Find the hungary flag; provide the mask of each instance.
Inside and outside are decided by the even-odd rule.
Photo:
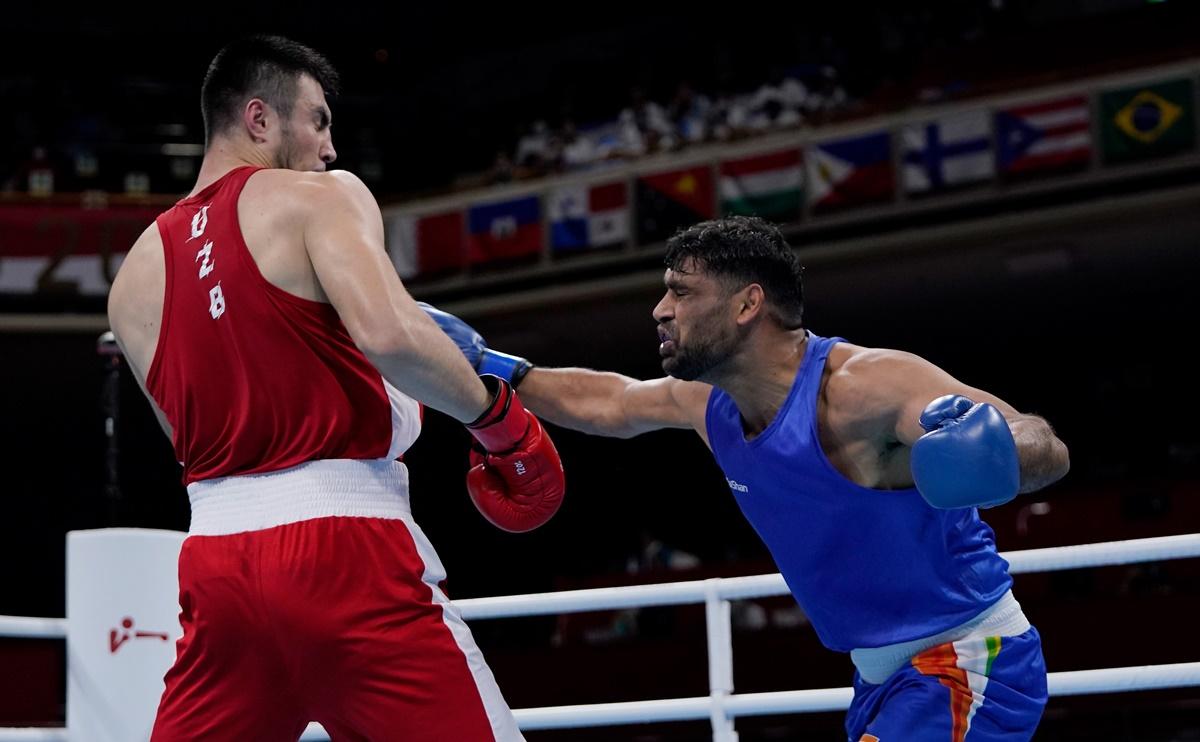
[[[719,166],[720,177],[719,184],[722,212],[727,215],[745,215],[758,216],[777,221],[793,221],[799,219],[803,178],[801,150],[789,149],[723,162]]]

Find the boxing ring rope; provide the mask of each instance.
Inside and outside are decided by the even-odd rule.
[[[847,709],[853,693],[850,687],[733,695],[730,601],[789,594],[780,574],[743,577],[460,600],[454,602],[466,619],[477,620],[670,605],[705,604],[709,655],[710,696],[700,697],[522,709],[513,710],[522,730],[531,730],[711,719],[714,742],[731,742],[736,739],[732,721],[739,716],[835,711]],[[1200,557],[1200,533],[1184,535],[1018,551],[1003,553],[1012,574],[1033,573]],[[1061,696],[1200,686],[1200,662],[1048,673],[1049,695]],[[0,637],[41,638],[66,638],[66,619],[0,616]],[[0,742],[68,742],[66,728],[0,728]],[[322,729],[314,724],[302,735],[301,740],[329,740]]]

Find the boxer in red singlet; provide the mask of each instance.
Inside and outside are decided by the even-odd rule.
[[[347,172],[324,172],[335,156],[326,97],[336,86],[336,74],[326,59],[307,47],[278,37],[253,37],[229,44],[211,63],[202,92],[207,151],[193,192],[159,217],[131,248],[109,294],[109,317],[120,346],[176,450],[192,505],[192,523],[180,557],[181,638],[152,734],[152,740],[295,740],[310,721],[319,721],[335,740],[520,740],[516,724],[464,622],[439,587],[444,568],[408,509],[407,468],[396,460],[420,433],[422,403],[465,422],[477,440],[467,490],[485,517],[507,531],[529,530],[548,520],[562,501],[564,473],[552,443],[506,382],[493,377],[480,379],[451,342],[410,298],[384,252],[381,213],[367,187]]]

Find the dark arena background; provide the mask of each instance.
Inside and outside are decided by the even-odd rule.
[[[344,4],[168,10],[7,11],[0,24],[0,235],[0,615],[64,617],[66,533],[109,526],[187,530],[189,513],[177,463],[127,367],[97,351],[110,277],[141,229],[191,188],[204,150],[198,86],[215,51],[248,32],[282,33],[326,53],[343,75],[343,92],[332,100],[337,166],[359,174],[382,205],[389,253],[411,294],[469,320],[494,347],[546,366],[584,366],[650,379],[661,375],[652,309],[662,294],[664,240],[681,227],[726,213],[756,213],[780,224],[806,268],[806,327],[863,345],[909,350],[1051,422],[1071,451],[1071,474],[1049,488],[984,513],[1002,552],[1200,532],[1200,409],[1195,385],[1200,266],[1200,6],[1180,0],[962,0],[958,2],[792,4],[801,8],[549,6],[542,11],[360,7]],[[455,421],[433,412],[409,453],[413,511],[448,567],[450,597],[467,598],[761,574],[777,571],[697,435],[670,430],[617,441],[549,427],[565,462],[566,505],[550,524],[525,536],[499,532],[475,513],[463,485],[470,437]],[[472,629],[513,709],[704,696],[709,693],[704,608],[680,606],[472,622]],[[1014,592],[1043,637],[1048,670],[1058,672],[1199,661],[1200,570],[1195,558],[1016,575]],[[791,599],[735,601],[732,612],[734,693],[847,687],[853,670],[848,657],[824,650]],[[1035,740],[1200,741],[1200,690],[1194,687],[1052,697]],[[0,728],[65,725],[68,652],[63,639],[0,637]],[[740,741],[845,739],[841,712],[738,717]],[[527,732],[528,740],[711,740],[704,720]]]

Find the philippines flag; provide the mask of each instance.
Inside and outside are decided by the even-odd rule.
[[[551,243],[552,249],[562,251],[596,248],[627,243],[630,233],[629,200],[627,184],[622,182],[594,185],[574,185],[557,188],[550,195],[549,212]]]
[[[1083,95],[998,110],[995,114],[997,157],[1000,170],[1007,174],[1022,174],[1040,171],[1053,171],[1085,167],[1091,161],[1092,147],[1088,101]]]
[[[531,256],[541,252],[542,240],[541,210],[539,198],[535,195],[474,205],[468,210],[468,247],[469,259],[472,264]]]
[[[903,179],[907,193],[920,194],[963,186],[991,179],[995,176],[995,166],[990,143],[990,115],[985,111],[981,110],[947,116],[922,124],[906,126],[901,131],[904,151]]]
[[[815,214],[859,205],[891,201],[895,195],[895,181],[891,158],[891,146],[888,132],[883,131],[854,137],[818,143],[810,146],[806,155],[809,186],[809,202]]]

